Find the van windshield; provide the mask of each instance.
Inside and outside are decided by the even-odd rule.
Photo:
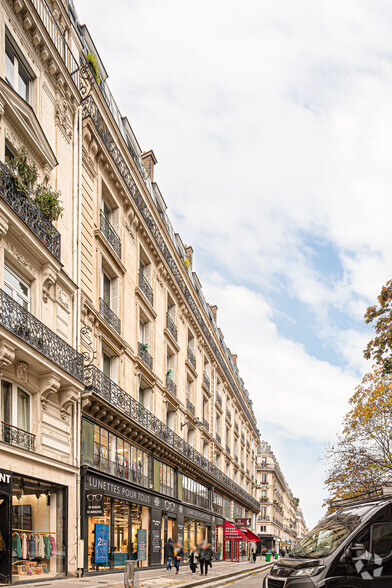
[[[358,525],[361,519],[357,510],[354,515],[353,510],[345,510],[337,513],[320,522],[305,538],[301,540],[291,552],[291,556],[303,558],[315,558],[327,556],[333,552],[342,542]]]

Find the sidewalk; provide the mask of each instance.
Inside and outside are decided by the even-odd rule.
[[[138,570],[137,575],[140,588],[164,588],[173,586],[177,588],[197,586],[227,578],[234,574],[252,572],[263,569],[268,564],[258,561],[255,563],[245,562],[241,563],[231,562],[214,562],[210,569],[207,577],[200,575],[198,570],[193,576],[187,564],[183,564],[178,575],[175,575],[174,569],[167,571],[161,568],[153,570],[149,569],[145,570]],[[16,585],[20,588],[100,588],[106,586],[112,588],[124,588],[123,579],[123,572],[113,574],[89,576],[80,578],[72,578],[61,580],[30,582]]]

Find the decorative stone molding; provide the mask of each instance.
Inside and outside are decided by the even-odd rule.
[[[36,270],[32,264],[16,249],[14,245],[8,242],[5,243],[5,248],[15,259],[21,263],[24,267],[32,276],[36,276]]]
[[[26,361],[18,361],[16,365],[16,374],[18,379],[27,382],[28,378],[28,374],[29,366]]]
[[[4,339],[0,339],[0,370],[9,366],[12,364],[15,358],[15,348],[11,345]]]
[[[63,388],[59,393],[59,401],[61,413],[62,420],[66,420],[67,416],[69,416],[69,409],[72,405],[76,403],[78,399],[78,394],[74,389],[70,388]]]
[[[60,388],[60,381],[56,374],[51,373],[47,374],[40,379],[40,384],[39,389],[40,387],[41,403],[44,410],[45,410],[47,406],[47,401],[49,397],[53,394],[57,393]]]
[[[8,230],[8,220],[5,215],[3,215],[0,211],[0,240],[7,234]]]
[[[48,263],[43,266],[43,280],[42,291],[43,301],[46,303],[48,299],[50,290],[57,280],[57,272],[51,264]]]
[[[62,133],[68,143],[70,143],[72,136],[72,123],[70,115],[68,109],[68,105],[67,101],[64,97],[60,97],[62,98],[57,99],[55,105],[55,116],[56,124]]]

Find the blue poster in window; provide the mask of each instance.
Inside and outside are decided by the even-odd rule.
[[[138,553],[138,560],[141,561],[146,561],[147,559],[147,531],[144,529],[139,529],[137,533]]]
[[[95,524],[95,563],[104,563],[108,562],[109,558],[109,525],[99,524]]]

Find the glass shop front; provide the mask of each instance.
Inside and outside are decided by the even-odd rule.
[[[6,583],[44,579],[60,578],[66,575],[67,569],[67,545],[66,541],[67,525],[67,488],[53,483],[10,472],[0,471],[0,582]]]

